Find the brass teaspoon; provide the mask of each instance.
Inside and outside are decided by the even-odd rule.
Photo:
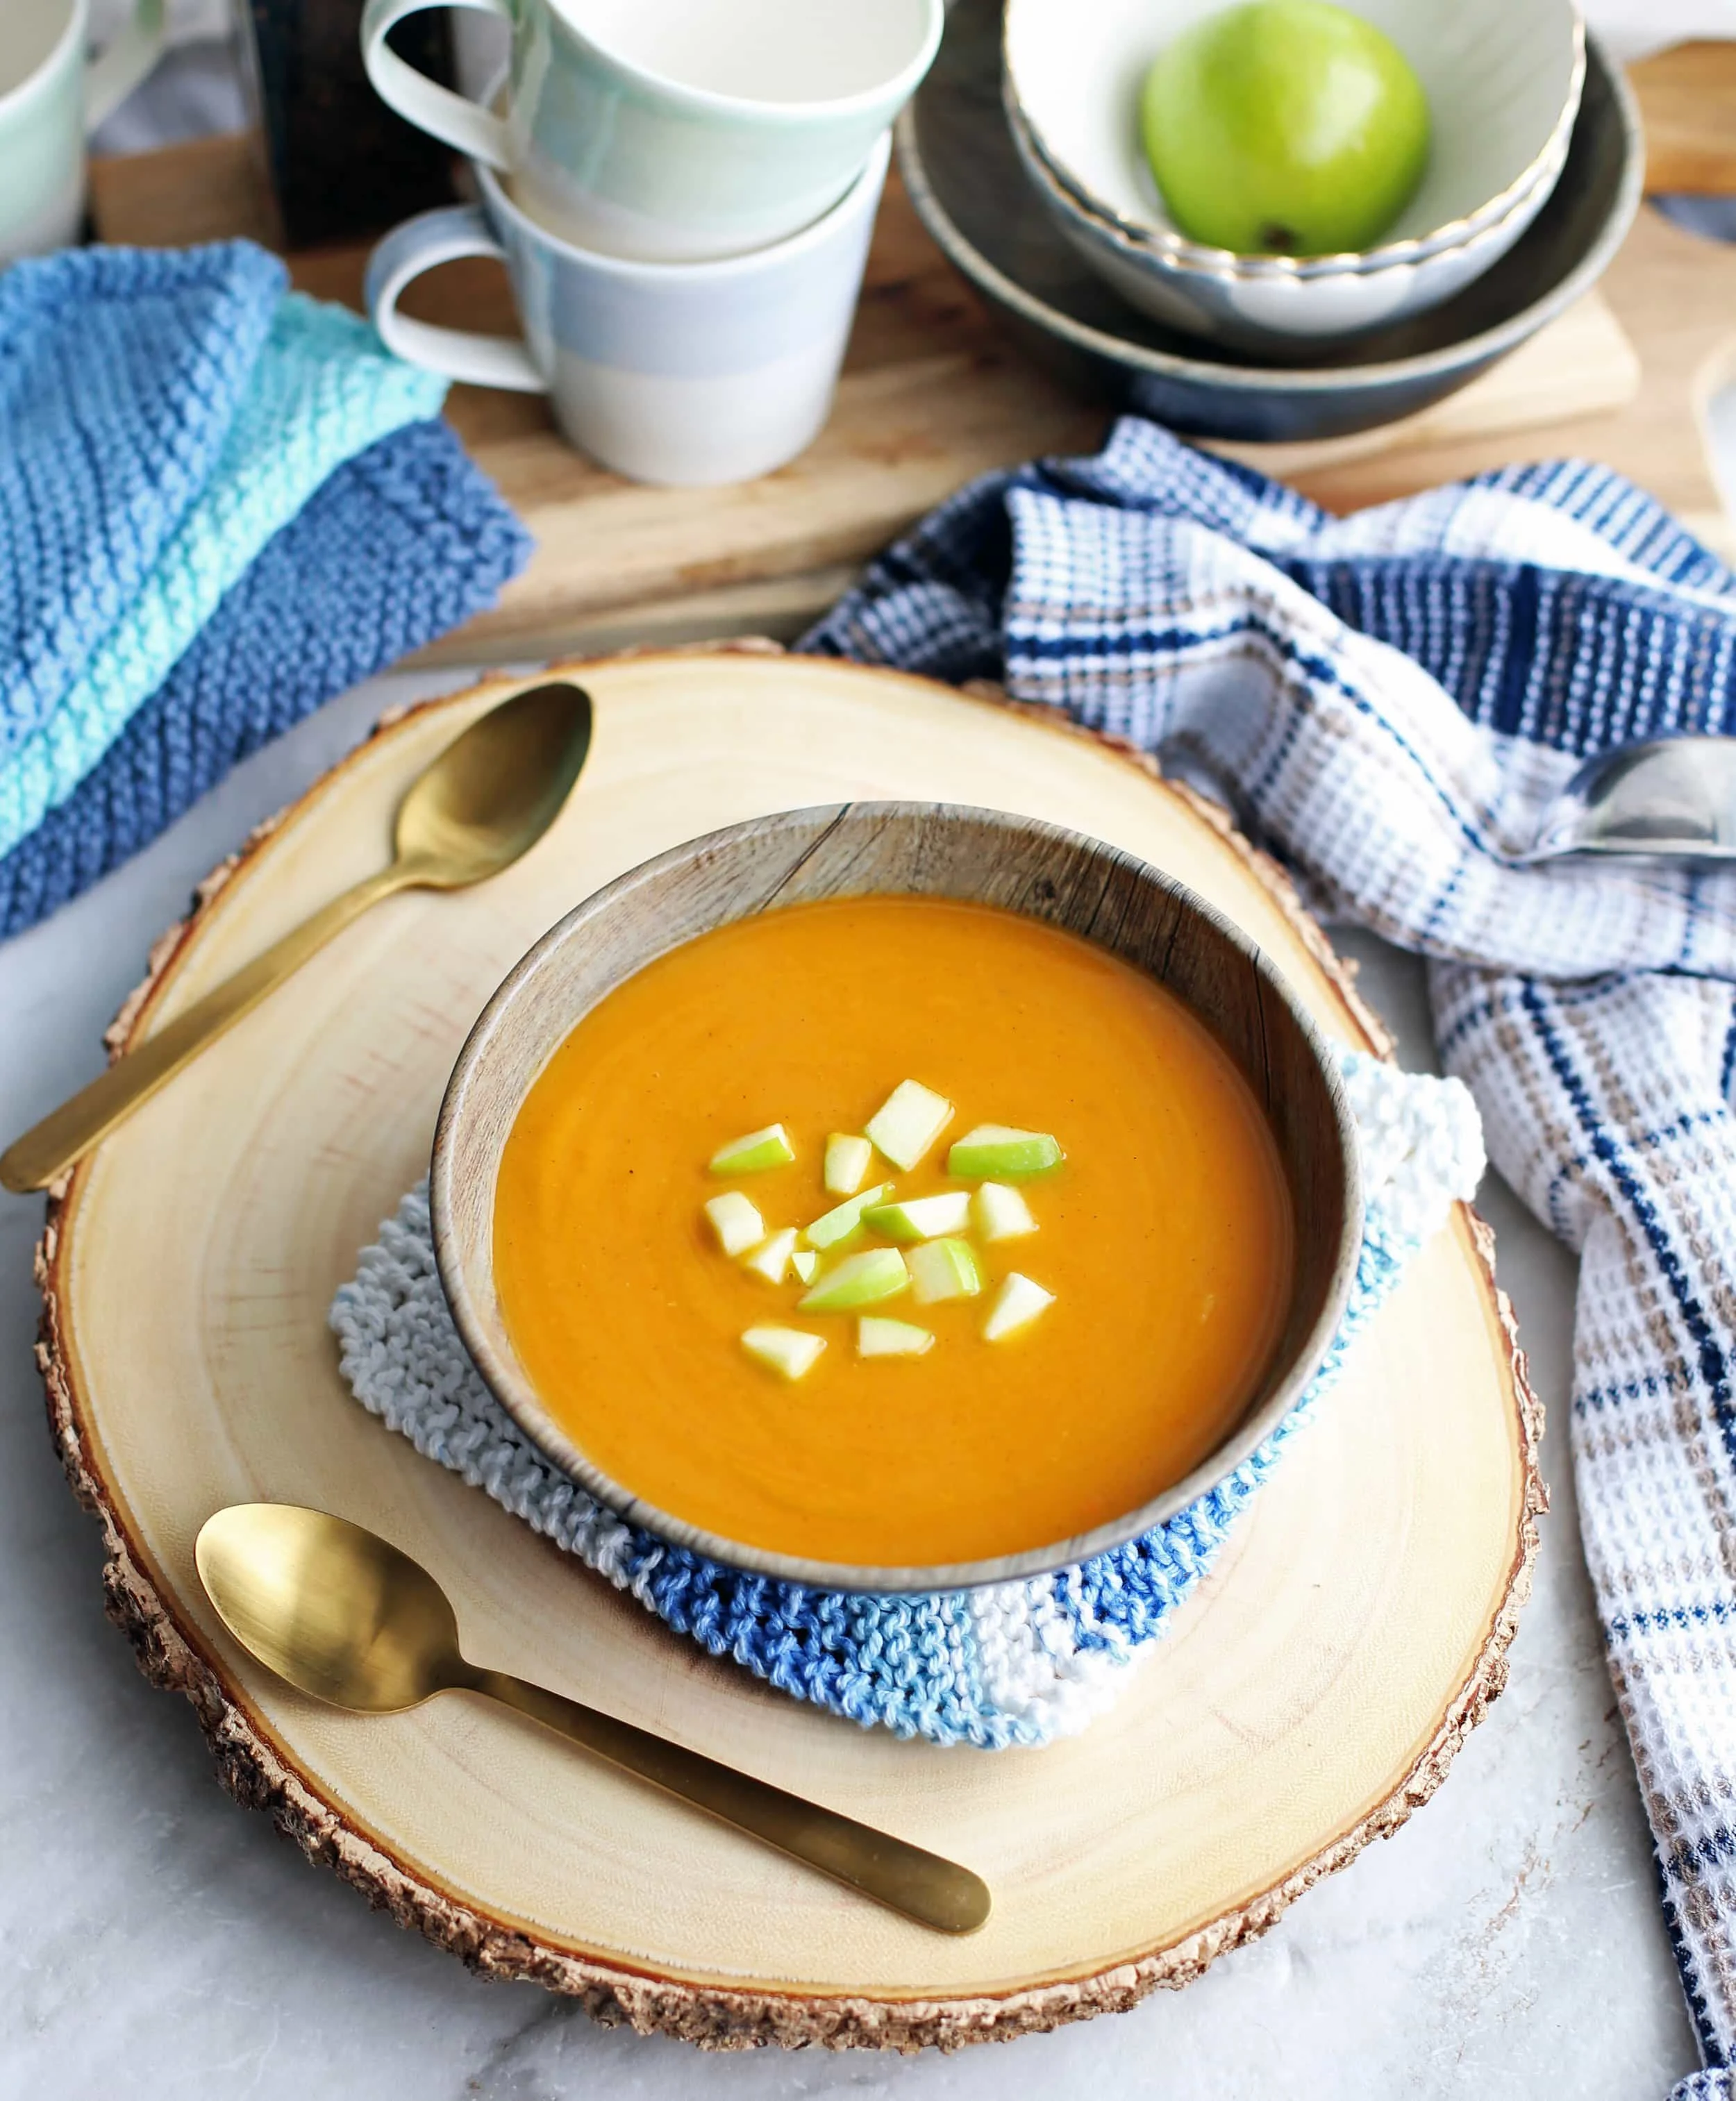
[[[500,1701],[599,1756],[923,1925],[954,1935],[975,1931],[990,1914],[990,1893],[979,1877],[952,1862],[628,1723],[503,1673],[472,1665],[460,1652],[454,1611],[442,1589],[421,1565],[371,1532],[327,1514],[286,1504],[232,1506],[211,1516],[199,1533],[194,1553],[201,1580],[225,1627],[254,1657],[302,1692],[336,1706],[368,1713],[401,1712],[443,1692],[470,1691]]]
[[[16,1193],[47,1186],[349,923],[375,904],[405,888],[463,888],[503,871],[538,841],[558,815],[587,759],[591,735],[592,705],[587,693],[574,684],[555,681],[520,692],[476,719],[433,761],[407,791],[396,813],[392,863],[339,896],[162,1028],[15,1142],[0,1159],[0,1183]]]

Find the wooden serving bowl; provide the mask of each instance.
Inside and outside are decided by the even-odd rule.
[[[440,1276],[460,1333],[484,1380],[538,1449],[599,1501],[659,1536],[733,1566],[826,1590],[941,1592],[1017,1579],[1081,1561],[1136,1537],[1195,1501],[1246,1459],[1295,1404],[1321,1362],[1345,1308],[1363,1230],[1357,1139],[1334,1058],[1294,995],[1256,946],[1187,887],[1127,852],[1061,828],[1005,813],[937,803],[871,803],[787,812],[724,829],[645,862],[582,903],[533,946],[497,990],[467,1040],[446,1090],[434,1142],[430,1200]],[[599,1468],[548,1413],[515,1352],[494,1283],[493,1227],[498,1166],[522,1103],[546,1064],[583,1015],[623,980],[684,941],[753,913],[820,900],[867,895],[925,895],[981,903],[1021,913],[1080,935],[1147,971],[1205,1020],[1262,1100],[1278,1145],[1297,1218],[1297,1268],[1289,1315],[1272,1361],[1237,1426],[1198,1468],[1159,1496],[1087,1533],[1005,1556],[933,1567],[861,1567],[773,1553],[712,1533],[640,1499]]]

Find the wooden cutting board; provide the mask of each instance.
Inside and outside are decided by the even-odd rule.
[[[436,1109],[458,1046],[491,989],[536,935],[604,881],[677,841],[772,809],[865,796],[972,801],[1069,824],[1145,856],[1196,887],[1256,938],[1335,1040],[1380,1048],[1380,1033],[1274,869],[1121,749],[1016,710],[899,675],[804,658],[656,655],[577,668],[598,705],[594,753],[563,819],[531,856],[494,882],[454,896],[401,895],[352,928],[78,1167],[51,1200],[41,1265],[51,1417],[73,1484],[104,1524],[109,1600],[151,1676],[193,1700],[228,1785],[372,1899],[481,1969],[578,1994],[593,2012],[708,2042],[955,2043],[1050,2027],[1188,1979],[1424,1801],[1496,1692],[1537,1543],[1539,1422],[1483,1229],[1461,1208],[1357,1344],[1334,1390],[1249,1508],[1212,1577],[1090,1730],[1040,1752],[938,1751],[808,1710],[677,1636],[361,1411],[341,1382],[326,1311],[363,1244],[426,1167]],[[514,1715],[459,1696],[391,1718],[342,1715],[290,1692],[234,1648],[198,1590],[192,1545],[215,1509],[262,1497],[313,1505],[367,1524],[415,1555],[450,1592],[469,1654],[601,1705],[964,1860],[992,1884],[994,1917],[969,1939],[928,1934],[590,1760]],[[396,800],[432,754],[511,684],[499,680],[402,719],[352,754],[213,880],[193,922],[166,937],[116,1038],[136,1042],[385,855]]]
[[[830,424],[808,453],[776,475],[731,489],[667,490],[633,485],[592,467],[560,442],[539,399],[454,387],[447,410],[456,430],[537,536],[537,555],[494,609],[430,652],[436,659],[476,662],[755,631],[791,636],[829,605],[871,553],[975,475],[1040,454],[1093,450],[1106,427],[1103,411],[1069,396],[1019,351],[923,232],[895,176],[881,210],[851,349]],[[1224,447],[1342,511],[1513,458],[1580,449],[1621,467],[1689,518],[1714,525],[1718,509],[1695,417],[1696,377],[1715,343],[1736,333],[1736,260],[1645,213],[1608,285],[1465,391],[1405,423],[1313,446]],[[171,245],[241,233],[272,239],[271,213],[251,141],[239,134],[95,166],[95,223],[106,240]],[[405,309],[428,321],[508,333],[516,325],[503,271],[496,264],[461,262],[414,286]],[[352,246],[292,256],[294,279],[306,290],[359,307],[365,250]]]

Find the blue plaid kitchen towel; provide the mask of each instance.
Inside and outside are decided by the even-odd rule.
[[[1665,1912],[1707,2069],[1677,2088],[1677,2101],[1728,2097],[1736,2037],[1736,876],[1517,863],[1545,804],[1584,756],[1629,738],[1689,730],[1736,733],[1736,577],[1642,493],[1602,468],[1573,462],[1513,467],[1339,520],[1260,475],[1202,457],[1149,423],[1124,420],[1096,459],[1038,464],[971,486],[892,551],[808,640],[816,649],[959,680],[978,676],[1156,753],[1186,749],[1240,785],[1263,839],[1285,856],[1316,909],[1428,956],[1440,1054],[1475,1095],[1495,1166],[1580,1258],[1571,1434],[1583,1537],[1619,1698],[1657,1844]]]

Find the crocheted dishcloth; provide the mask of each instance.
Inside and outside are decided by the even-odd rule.
[[[339,467],[236,581],[158,690],[139,708],[96,766],[0,863],[0,937],[23,931],[140,850],[241,760],[327,700],[482,610],[528,557],[530,539],[442,421],[410,423]]]
[[[1522,864],[1546,804],[1585,755],[1625,740],[1689,730],[1736,733],[1736,576],[1647,495],[1607,470],[1576,462],[1514,467],[1340,520],[1254,472],[1204,458],[1151,424],[1124,419],[1096,459],[1039,462],[967,489],[886,555],[808,645],[950,678],[1002,677],[1011,693],[1162,753],[1177,748],[1238,785],[1257,833],[1322,907],[1428,956],[1439,1051],[1477,1096],[1495,1164],[1544,1223],[1581,1254],[1570,1429],[1583,1537],[1619,1698],[1657,1847],[1665,1914],[1708,2071],[1678,2090],[1678,2101],[1728,2093],[1736,2032],[1736,875],[1616,865]]]
[[[19,666],[0,691],[0,854],[10,851],[91,770],[185,651],[237,579],[340,463],[393,430],[438,413],[446,383],[390,357],[358,317],[281,290],[281,270],[242,243],[187,257],[178,286],[171,260],[143,250],[105,250],[17,265],[0,283],[0,339],[15,308],[21,333],[0,357],[0,517],[5,518],[6,618]],[[93,364],[90,339],[103,344],[113,371]]]
[[[424,1183],[407,1196],[330,1308],[343,1374],[360,1402],[429,1457],[454,1471],[715,1656],[728,1656],[775,1687],[864,1725],[883,1724],[901,1736],[990,1749],[1035,1745],[1080,1729],[1115,1696],[1129,1664],[1163,1633],[1211,1565],[1236,1517],[1337,1377],[1357,1334],[1395,1287],[1410,1255],[1442,1223],[1451,1200],[1472,1194],[1484,1164],[1476,1112],[1464,1087],[1350,1053],[1343,1065],[1362,1139],[1368,1221],[1347,1316],[1309,1391],[1275,1432],[1224,1481],[1172,1519],[1127,1546],[1056,1574],[965,1592],[909,1597],[819,1591],[735,1571],[626,1523],[544,1462],[482,1383],[454,1329],[436,1272]]]

